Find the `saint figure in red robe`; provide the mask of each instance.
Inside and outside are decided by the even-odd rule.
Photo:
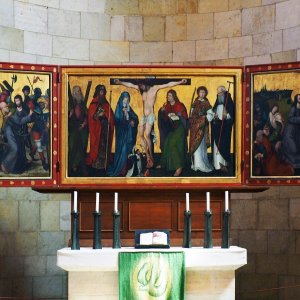
[[[104,85],[96,85],[95,92],[92,101],[88,109],[88,123],[90,138],[90,151],[87,157],[86,162],[87,165],[95,169],[101,170],[102,169],[106,170],[111,161],[111,150],[114,131],[114,115],[110,105],[106,98],[106,89]]]

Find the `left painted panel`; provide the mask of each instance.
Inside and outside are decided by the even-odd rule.
[[[58,127],[58,97],[57,93],[58,87],[58,66],[24,64],[4,63],[0,63],[0,172],[0,186],[14,186],[51,187],[57,185],[57,169],[58,137],[57,133]]]

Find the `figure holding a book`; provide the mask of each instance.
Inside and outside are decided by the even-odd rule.
[[[179,100],[177,94],[175,90],[172,89],[167,92],[167,101],[159,111],[158,113],[160,136],[161,141],[160,142],[162,153],[160,164],[156,168],[162,168],[168,171],[175,171],[174,176],[180,176],[184,167],[185,162],[185,158],[187,151],[187,121],[188,117],[186,108],[184,104]]]

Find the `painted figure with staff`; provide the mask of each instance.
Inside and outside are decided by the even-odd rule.
[[[231,156],[230,152],[231,142],[232,129],[234,122],[235,112],[234,103],[231,96],[230,92],[229,94],[230,85],[234,83],[228,81],[228,90],[223,86],[219,86],[217,89],[217,98],[212,110],[213,110],[214,114],[214,119],[211,124],[212,134],[213,158],[213,162],[215,170],[220,170],[224,173],[228,173],[228,167],[231,161]]]
[[[207,173],[213,171],[213,167],[210,162],[208,156],[207,149],[211,146],[210,142],[209,129],[209,124],[214,118],[214,113],[208,99],[207,100],[208,91],[205,86],[199,86],[197,89],[197,96],[198,97],[194,98],[195,92],[192,98],[192,102],[191,107],[189,120],[190,138],[190,142],[189,149],[191,156],[191,169],[195,171],[199,171]]]

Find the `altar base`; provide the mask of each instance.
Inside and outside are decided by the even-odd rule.
[[[172,247],[171,249],[163,249],[151,250],[160,252],[177,251],[182,251],[186,253],[186,300],[230,300],[235,299],[235,270],[239,268],[247,263],[247,253],[246,249],[231,246],[229,249],[222,249],[218,247],[208,249],[204,249],[199,247],[189,248]],[[57,265],[68,272],[68,300],[108,300],[119,300],[118,281],[118,253],[121,251],[144,251],[140,249],[128,248],[117,249],[105,248],[101,250],[94,250],[90,248],[83,248],[79,251],[75,250],[71,251],[69,247],[57,251]]]

